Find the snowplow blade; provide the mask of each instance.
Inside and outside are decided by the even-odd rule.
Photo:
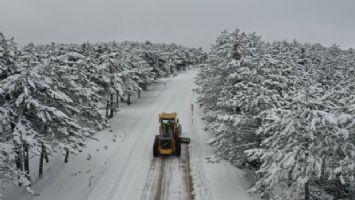
[[[180,137],[181,143],[189,144],[190,142],[190,138],[184,137]]]

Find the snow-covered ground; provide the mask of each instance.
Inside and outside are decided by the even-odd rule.
[[[226,163],[213,164],[206,161],[205,157],[212,154],[211,149],[205,142],[210,138],[203,130],[203,123],[200,119],[200,109],[195,105],[194,113],[190,110],[196,99],[196,95],[191,91],[195,86],[193,82],[197,71],[193,70],[168,79],[161,79],[152,85],[149,92],[142,95],[141,99],[133,99],[133,105],[122,107],[120,112],[110,121],[111,127],[98,133],[99,141],[90,141],[86,149],[79,155],[70,157],[69,163],[64,164],[62,156],[57,158],[52,164],[47,166],[47,173],[33,185],[32,189],[40,195],[36,196],[28,194],[21,188],[11,188],[4,192],[4,199],[25,200],[33,199],[40,200],[82,200],[139,199],[189,199],[187,181],[186,152],[182,152],[181,158],[171,157],[153,158],[152,151],[154,136],[158,131],[158,114],[163,111],[167,112],[172,111],[177,112],[182,125],[183,135],[191,137],[191,141],[189,150],[190,154],[191,171],[193,182],[193,194],[196,199],[242,199],[250,199],[242,184],[241,171]]]

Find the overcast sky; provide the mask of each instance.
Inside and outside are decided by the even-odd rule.
[[[0,30],[8,37],[14,36],[17,43],[23,45],[29,42],[40,43],[46,43],[52,41],[77,43],[87,41],[109,41],[114,40],[118,41],[129,40],[161,42],[173,42],[191,47],[199,47],[208,48],[215,40],[219,33],[225,29],[232,31],[236,28],[248,32],[255,32],[267,41],[287,39],[291,40],[295,38],[300,41],[319,42],[325,45],[338,44],[343,48],[355,47],[355,0],[349,0],[0,0]]]

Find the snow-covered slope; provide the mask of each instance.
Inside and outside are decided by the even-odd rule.
[[[52,199],[81,200],[138,199],[189,199],[188,193],[186,167],[186,155],[183,151],[181,158],[171,157],[153,158],[152,151],[154,136],[158,131],[158,113],[173,111],[178,113],[183,130],[183,134],[192,138],[190,146],[191,164],[194,189],[194,195],[196,199],[248,199],[248,195],[242,187],[240,173],[237,169],[225,163],[215,164],[207,163],[204,157],[210,155],[211,151],[209,146],[204,143],[209,139],[207,135],[202,131],[203,125],[195,109],[194,117],[190,106],[195,102],[195,95],[192,91],[196,71],[192,70],[179,75],[170,79],[161,79],[152,85],[149,92],[143,95],[141,100],[135,99],[131,106],[121,108],[120,112],[110,121],[111,127],[97,134],[100,141],[91,141],[85,151],[76,156],[71,156],[69,163],[64,164],[62,156],[58,158],[44,177],[35,183],[32,188],[40,195],[33,196],[20,189],[5,191],[4,199],[16,199],[23,200],[30,199],[43,200]]]

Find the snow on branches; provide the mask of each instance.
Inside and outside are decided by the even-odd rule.
[[[207,129],[215,137],[209,143],[216,147],[216,153],[219,158],[227,160],[238,167],[255,169],[260,177],[259,181],[251,188],[251,192],[265,199],[290,199],[309,198],[321,199],[315,191],[339,198],[349,198],[349,186],[354,178],[355,168],[354,158],[355,132],[355,108],[355,53],[353,49],[343,50],[335,45],[327,48],[319,44],[302,44],[295,41],[277,41],[270,43],[262,41],[260,36],[237,31],[230,33],[222,32],[209,54],[206,64],[201,67],[195,82],[200,86],[195,90],[200,94],[198,102],[205,107],[206,114],[205,118],[209,123]]]
[[[355,144],[349,138],[350,131],[355,129],[355,119],[352,115],[341,113],[329,113],[324,111],[307,109],[301,109],[294,111],[282,109],[275,109],[266,113],[263,117],[262,126],[257,130],[257,134],[264,138],[259,148],[247,150],[247,154],[254,159],[260,159],[263,164],[258,171],[262,176],[255,186],[250,190],[254,192],[261,192],[261,196],[273,191],[273,187],[280,186],[288,188],[290,190],[282,190],[286,193],[276,195],[281,199],[290,199],[295,198],[294,194],[303,194],[303,190],[307,181],[315,181],[325,177],[328,180],[334,180],[338,179],[342,184],[349,183],[355,169]]]

